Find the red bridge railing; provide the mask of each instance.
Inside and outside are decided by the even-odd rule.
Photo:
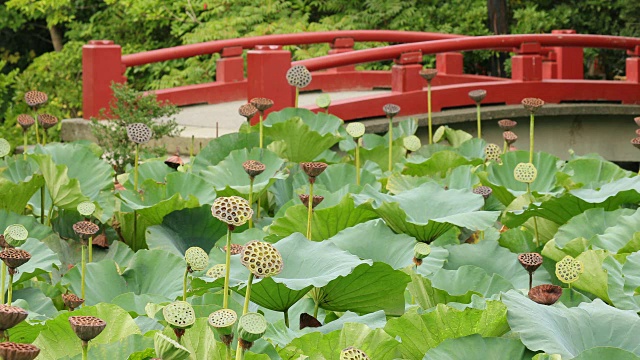
[[[640,105],[640,38],[593,35],[576,35],[573,31],[559,30],[549,34],[469,37],[458,35],[414,32],[366,31],[339,31],[265,36],[217,41],[156,50],[122,56],[120,46],[110,41],[92,41],[83,47],[83,102],[85,119],[99,115],[99,109],[107,107],[112,96],[110,82],[124,82],[126,67],[193,56],[220,53],[214,82],[155,91],[159,99],[168,100],[178,105],[217,103],[267,96],[275,101],[272,112],[294,104],[294,91],[286,82],[285,73],[293,65],[302,64],[314,72],[312,84],[303,90],[335,91],[351,89],[392,88],[389,93],[333,102],[331,108],[333,113],[347,120],[382,115],[381,106],[391,101],[401,106],[404,116],[426,112],[425,81],[419,76],[423,54],[435,54],[438,75],[433,83],[433,110],[473,104],[467,95],[469,90],[482,87],[489,91],[484,103],[506,104],[519,103],[523,97],[536,96],[549,102],[576,101],[612,101]],[[626,81],[583,80],[583,47],[627,50]],[[512,51],[512,79],[463,74],[461,51],[485,49]],[[328,55],[292,63],[290,51],[281,49],[283,45],[326,43],[332,44]],[[392,71],[355,71],[355,64],[394,59]],[[397,45],[354,51],[352,46],[358,41],[402,43]],[[242,54],[248,48],[246,69]]]

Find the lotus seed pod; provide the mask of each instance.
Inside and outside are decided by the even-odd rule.
[[[29,115],[25,114],[19,114],[16,120],[18,124],[22,127],[23,131],[27,131],[30,127],[34,125],[35,121],[33,117]]]
[[[29,107],[36,107],[44,104],[48,101],[48,97],[46,93],[38,91],[28,91],[25,95],[25,101]]]
[[[347,133],[354,138],[358,138],[363,136],[365,133],[365,126],[363,123],[357,122],[351,122],[347,124],[346,129]]]
[[[236,312],[231,309],[220,309],[210,314],[208,318],[208,322],[221,337],[231,335],[233,326],[236,322],[238,318]]]
[[[321,108],[326,109],[327,109],[330,107],[331,103],[331,99],[329,95],[327,94],[322,94],[317,98],[316,99],[316,105]]]
[[[231,255],[235,255],[240,254],[243,248],[243,245],[237,244],[231,244],[231,249],[230,251]],[[227,252],[227,247],[226,244],[223,248],[223,251]]]
[[[640,115],[639,117],[635,117],[634,120],[634,121],[640,128]]]
[[[536,112],[546,103],[544,101],[538,98],[525,98],[521,102],[525,109],[532,114]]]
[[[2,234],[0,234],[0,247],[3,249],[9,248],[13,248],[15,246],[10,245],[5,239],[5,236]]]
[[[239,115],[240,115],[246,118],[247,120],[248,121],[258,113],[258,109],[253,105],[250,103],[248,103],[241,106],[240,107],[238,111]]]
[[[208,266],[209,258],[208,254],[200,247],[191,247],[186,250],[185,255],[185,259],[187,263],[191,270],[198,271],[204,270]]]
[[[2,342],[0,345],[0,359],[9,360],[32,360],[36,358],[40,353],[40,349],[34,345],[30,344],[20,343],[6,342]]]
[[[90,341],[99,335],[105,328],[107,324],[104,320],[93,316],[72,316],[68,319],[73,330],[78,337],[82,340],[87,342]]]
[[[72,311],[77,308],[83,304],[85,300],[81,298],[74,294],[62,294],[63,303],[64,303],[67,308],[71,311]]]
[[[42,127],[46,130],[58,124],[58,119],[56,116],[49,114],[39,114],[38,117],[38,121]]]
[[[290,85],[298,88],[302,88],[306,87],[310,84],[312,80],[312,76],[310,71],[303,65],[297,65],[292,67],[287,71],[286,76],[287,80]]]
[[[96,209],[96,205],[93,202],[89,201],[84,201],[77,205],[77,211],[83,216],[87,217],[92,216]]]
[[[537,170],[535,166],[531,163],[518,163],[514,169],[514,177],[517,181],[526,183],[530,183],[534,182],[537,177]]]
[[[578,280],[579,276],[584,272],[584,267],[582,262],[568,255],[563,258],[563,259],[556,263],[556,268],[555,273],[558,279],[564,283],[570,284]]]
[[[185,329],[191,327],[195,323],[196,319],[195,313],[193,308],[188,302],[182,301],[176,301],[167,305],[163,309],[163,315],[168,324],[175,328],[181,329]]]
[[[468,93],[468,95],[472,100],[478,104],[485,98],[487,94],[486,90],[482,89],[476,89],[478,90],[473,90]]]
[[[640,129],[636,129],[635,133],[636,131],[636,135],[640,136]]]
[[[184,162],[180,156],[178,151],[175,151],[177,152],[173,155],[167,158],[164,162],[166,165],[175,170],[177,170],[179,166],[185,165],[184,164]]]
[[[6,139],[2,138],[0,138],[0,158],[7,156],[10,152],[11,148],[10,144]]]
[[[74,224],[73,227],[74,232],[83,240],[87,239],[91,236],[95,234],[99,231],[99,226],[89,221],[81,221]]]
[[[517,122],[509,119],[505,119],[498,121],[498,124],[501,129],[505,131],[509,131],[513,129],[517,124]]]
[[[430,81],[434,79],[437,75],[438,71],[435,69],[431,68],[427,68],[420,71],[420,76],[430,83]]]
[[[492,194],[492,190],[490,187],[486,186],[480,186],[475,188],[471,191],[475,194],[477,194],[482,195],[484,199],[486,199]]]
[[[421,260],[427,257],[431,252],[431,247],[427,243],[419,242],[414,246],[414,258]]]
[[[369,360],[370,358],[361,350],[354,347],[347,347],[341,351],[340,358],[340,360]]]
[[[226,269],[226,265],[224,264],[217,264],[209,269],[206,273],[206,276],[214,279],[214,281],[218,279],[223,278],[225,277]]]
[[[27,240],[28,236],[28,231],[23,225],[19,224],[12,224],[7,227],[4,232],[5,241],[12,247],[19,246]]]
[[[411,136],[404,137],[403,140],[403,145],[405,149],[411,152],[415,152],[415,151],[419,150],[422,145],[420,140],[417,136],[413,135],[409,135]]]
[[[246,314],[241,316],[238,322],[238,332],[239,338],[248,343],[252,343],[259,339],[263,336],[266,331],[268,323],[262,314],[250,312]]]
[[[501,151],[501,150],[499,146],[495,144],[488,144],[485,148],[485,157],[486,161],[497,161],[495,162],[501,163],[501,157],[500,159]]]
[[[133,123],[128,125],[127,125],[126,129],[129,140],[133,142],[138,144],[142,144],[146,143],[151,139],[153,134],[151,129],[147,125],[143,123]]]
[[[518,137],[514,132],[510,131],[504,131],[503,134],[503,138],[507,145],[511,145],[517,141]]]
[[[216,218],[230,226],[239,226],[243,225],[253,216],[253,212],[247,200],[238,196],[232,196],[230,197],[220,197],[215,200],[212,206],[212,215]]]
[[[313,209],[319,205],[324,199],[324,197],[322,196],[317,195],[313,195],[312,205],[312,209]],[[300,194],[298,196],[304,206],[308,208],[309,204],[309,195],[307,194]]]
[[[31,259],[31,254],[25,250],[14,248],[8,248],[0,251],[0,258],[7,266],[10,270],[15,269],[27,262]]]
[[[257,176],[261,174],[265,171],[266,167],[264,164],[259,161],[255,160],[247,160],[242,165],[246,173],[249,175],[250,179],[254,179]]]
[[[274,104],[273,100],[266,98],[254,98],[250,100],[250,102],[258,111],[262,113],[273,106]]]
[[[553,305],[561,296],[563,291],[561,287],[556,285],[546,284],[536,286],[530,289],[528,293],[529,298],[533,301],[540,304],[549,305]]]
[[[392,118],[396,116],[400,111],[401,110],[400,106],[399,106],[395,104],[387,104],[383,106],[383,111],[386,115],[388,118]]]
[[[313,178],[314,178],[320,175],[326,169],[328,165],[326,163],[320,162],[301,162],[300,165],[302,169],[307,175],[308,177]]]
[[[254,240],[244,245],[241,255],[241,263],[252,273],[256,276],[263,277],[270,277],[278,274],[282,271],[283,265],[283,260],[278,250],[270,243]]]
[[[3,332],[8,329],[12,328],[27,318],[28,312],[20,307],[4,304],[0,304],[0,332]]]
[[[184,360],[188,359],[191,354],[191,352],[176,341],[163,334],[160,332],[156,332],[154,336],[154,343],[155,355],[159,358],[163,360]]]
[[[536,253],[523,253],[518,255],[518,260],[523,267],[524,267],[527,272],[532,273],[536,271],[543,263],[543,258],[540,254]]]
[[[633,139],[632,138],[631,143],[632,145],[637,148],[640,149],[640,137],[637,137]]]

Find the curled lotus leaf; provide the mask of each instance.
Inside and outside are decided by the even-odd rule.
[[[154,336],[154,346],[155,354],[158,358],[163,359],[186,359],[191,354],[189,350],[176,341],[165,335],[160,332],[156,332]]]
[[[7,156],[10,152],[11,148],[10,144],[6,139],[2,138],[0,138],[0,158]]]
[[[351,122],[347,124],[346,129],[347,133],[351,136],[355,138],[357,138],[362,137],[365,133],[365,127],[363,123],[359,122]]]
[[[196,271],[200,271],[206,269],[209,261],[209,257],[207,253],[203,249],[199,247],[191,247],[186,250],[185,255],[185,260],[191,269]]]
[[[581,260],[574,259],[572,256],[568,255],[563,258],[563,259],[556,263],[556,268],[555,273],[558,279],[564,283],[570,284],[578,280],[580,276],[584,271],[584,265]]]
[[[193,308],[188,302],[182,301],[176,301],[167,305],[163,309],[163,315],[168,324],[175,328],[185,329],[191,326],[195,323],[196,319],[195,312]]]
[[[535,166],[531,163],[519,163],[514,169],[514,177],[517,181],[525,183],[532,183],[537,177],[537,170]]]

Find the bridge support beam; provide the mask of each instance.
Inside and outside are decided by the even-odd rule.
[[[295,98],[295,89],[286,81],[286,73],[291,66],[291,53],[280,46],[275,46],[259,45],[253,50],[248,51],[247,56],[247,71],[248,83],[247,100],[257,97],[261,97],[268,98],[274,101],[274,106],[265,112],[267,114],[271,112],[294,106]],[[258,121],[257,117],[253,117],[252,124]]]
[[[523,43],[518,51],[519,54],[512,57],[512,79],[518,81],[538,81],[542,80],[542,65],[543,61],[540,53],[542,49],[539,43]]]
[[[627,81],[635,83],[640,83],[640,46],[636,46],[634,50],[627,53],[631,56],[626,59],[626,75]]]
[[[224,48],[221,52],[221,58],[216,61],[216,82],[229,83],[244,81],[244,60],[242,57],[243,49],[241,46]]]
[[[82,47],[82,59],[83,73],[82,77],[83,85],[83,118],[88,119],[92,117],[99,117],[101,109],[109,110],[109,103],[113,97],[113,93],[111,89],[112,82],[119,83],[123,83],[127,80],[123,75],[126,67],[122,64],[121,57],[122,51],[120,45],[115,45],[113,41],[109,40],[93,40]]]
[[[584,79],[584,53],[583,48],[577,47],[554,47],[552,51],[556,54],[557,72],[557,79]],[[576,30],[552,30],[552,34],[576,34]]]
[[[451,75],[463,75],[463,56],[461,53],[453,52],[447,52],[445,53],[440,53],[436,54],[436,68],[439,73]]]
[[[420,51],[416,52],[403,53],[398,60],[396,59],[391,71],[392,75],[391,90],[394,92],[406,92],[422,90],[424,81],[419,74],[422,68],[421,61],[422,63],[422,53]]]
[[[330,44],[331,48],[328,52],[328,55],[339,54],[353,51],[354,46],[355,42],[353,38],[337,38]],[[329,69],[328,68],[327,72],[334,73],[355,71],[355,65],[348,65],[350,66],[345,66]]]

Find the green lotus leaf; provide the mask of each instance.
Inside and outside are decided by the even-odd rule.
[[[415,237],[418,241],[431,242],[455,226],[465,227],[474,230],[485,229],[493,225],[500,212],[479,211],[484,205],[483,197],[468,190],[446,190],[434,183],[426,183],[416,188],[393,196],[377,192],[370,187],[366,187],[362,194],[353,195],[357,204],[371,209],[383,218],[389,227],[397,233],[403,233]]]
[[[580,199],[589,203],[603,204],[603,207],[613,204],[633,203],[639,201],[640,197],[640,177],[637,176],[629,178],[623,178],[604,184],[598,189],[581,189],[571,190],[570,193]]]
[[[175,172],[175,171],[165,164],[163,160],[158,159],[146,160],[138,166],[138,183],[140,184],[144,182],[148,179],[152,179],[157,182],[165,182],[166,176]],[[134,185],[134,173],[133,175],[134,168],[131,168],[127,173],[127,180],[122,184],[128,189],[133,189]]]
[[[0,138],[0,158],[2,158],[6,156],[10,153],[11,149],[11,145],[10,144],[6,139],[2,138]]]
[[[2,209],[18,213],[22,213],[31,198],[41,187],[44,183],[44,179],[40,174],[35,174],[27,180],[15,183],[12,181],[4,178],[0,178],[0,209]]]
[[[565,179],[558,174],[561,183],[566,188],[573,189],[578,188],[593,189],[597,189],[606,184],[622,178],[630,177],[633,173],[622,169],[617,165],[611,162],[605,160],[589,158],[578,158],[568,161],[562,170],[562,174],[566,175]]]
[[[613,305],[617,308],[625,310],[629,310],[640,311],[640,295],[637,289],[640,289],[640,252],[636,252],[626,257],[626,260],[623,265],[611,256],[608,257],[603,260],[603,269],[607,271],[608,278],[607,291]]]
[[[408,270],[407,272],[411,277],[411,281],[408,285],[408,289],[416,303],[423,309],[430,309],[439,304],[445,304],[453,302],[457,303],[466,304],[470,303],[472,300],[472,294],[480,294],[472,290],[464,291],[459,295],[454,295],[444,290],[436,288],[432,283],[430,279],[414,272],[413,270]],[[485,272],[484,276],[489,276]]]
[[[577,356],[571,360],[598,360],[605,359],[628,360],[636,360],[640,359],[640,356],[632,352],[615,347],[603,346],[599,347],[594,347],[586,350],[581,353]]]
[[[150,347],[153,348],[153,338],[139,334],[132,334],[123,339],[115,342],[104,344],[91,344],[88,351],[88,358],[95,360],[128,359],[132,359],[130,355],[144,350]],[[71,357],[64,357],[58,360],[81,360],[83,355],[79,354]]]
[[[119,295],[129,292],[126,282],[119,273],[116,263],[111,260],[106,259],[98,262],[94,262],[86,264],[86,276],[85,305],[94,305],[103,302],[110,302]],[[76,294],[81,294],[81,274],[79,265],[75,267],[66,273],[63,278],[62,283],[69,286],[70,291]]]
[[[483,360],[487,359],[498,360],[510,360],[531,359],[533,353],[527,350],[525,346],[517,339],[490,337],[483,337],[477,334],[464,337],[446,340],[436,347],[429,350],[424,356],[423,360],[454,360],[458,359],[473,360]]]
[[[343,121],[339,118],[333,115],[320,112],[319,113],[315,113],[303,108],[286,108],[282,110],[270,113],[264,123],[265,128],[268,127],[286,122],[293,118],[298,118],[312,130],[322,135],[329,134],[336,134],[342,127]],[[257,131],[257,126],[252,127]]]
[[[318,176],[314,185],[314,192],[316,188],[323,188],[328,191],[333,193],[343,191],[345,187],[350,185],[354,186],[356,182],[356,170],[354,165],[342,163],[340,164],[330,164],[323,173]],[[293,190],[308,186],[308,176],[296,166],[292,171],[293,175],[293,181],[292,186]],[[368,184],[374,186],[379,185],[375,175],[365,169],[361,169],[361,186]],[[355,187],[351,189],[352,193],[356,188]]]
[[[34,277],[51,272],[56,268],[60,267],[61,262],[57,254],[47,247],[43,245],[40,241],[34,238],[30,237],[19,248],[29,252],[32,255],[31,260],[19,267],[20,272],[14,278],[14,284],[20,283],[28,280]]]
[[[502,296],[502,300],[508,309],[508,321],[512,331],[518,334],[521,340],[531,351],[542,351],[552,354],[559,354],[564,358],[572,358],[589,349],[602,346],[615,347],[640,355],[636,334],[640,329],[640,319],[635,312],[620,310],[609,306],[597,298],[591,303],[582,303],[577,307],[569,308],[541,305],[514,291],[510,291]]]
[[[464,265],[455,270],[441,269],[431,276],[431,287],[435,290],[440,290],[445,292],[452,297],[460,297],[469,298],[473,293],[489,298],[496,294],[507,291],[514,288],[512,283],[499,274],[495,273],[490,274],[484,269],[471,265]]]
[[[439,303],[433,311],[420,314],[414,309],[408,311],[400,317],[389,319],[384,330],[393,337],[399,337],[401,341],[400,350],[404,358],[413,359],[422,359],[427,351],[438,346],[445,340],[463,337],[474,334],[478,334],[484,337],[498,337],[509,331],[509,326],[507,322],[507,308],[502,303],[495,301],[487,301],[485,309],[468,308],[460,310]]]
[[[405,163],[405,167],[402,173],[407,175],[418,176],[424,176],[444,178],[453,169],[463,165],[473,164],[477,165],[483,162],[479,159],[473,162],[468,160],[460,154],[450,150],[446,150],[435,153],[429,158],[423,158],[415,156],[410,157]]]
[[[51,156],[46,154],[31,154],[30,157],[35,160],[45,180],[45,185],[52,200],[54,205],[59,208],[66,209],[75,210],[78,204],[90,199],[82,193],[80,182],[77,178],[72,178],[69,174],[69,168],[65,165],[57,165],[53,160]]]
[[[225,359],[225,346],[221,342],[217,342],[212,331],[211,330],[206,317],[200,317],[202,318],[197,318],[193,326],[189,328],[181,338],[180,344],[186,348],[191,354],[189,357],[190,360],[213,359]],[[176,340],[176,338],[172,328],[168,327],[162,333],[174,340]]]
[[[55,360],[68,356],[73,356],[81,352],[81,343],[69,325],[68,318],[71,316],[94,316],[103,320],[108,324],[103,332],[90,342],[92,346],[117,342],[124,339],[133,334],[140,334],[140,330],[129,314],[126,311],[115,305],[105,303],[101,303],[94,306],[84,306],[72,312],[62,312],[55,318],[45,323],[45,327],[33,343],[34,345],[47,350],[41,352],[38,359]]]
[[[134,316],[146,315],[145,308],[148,303],[153,303],[157,304],[170,302],[174,300],[162,295],[146,294],[136,294],[132,292],[127,292],[113,298],[109,302],[122,308]]]
[[[46,296],[41,289],[36,287],[24,287],[26,288],[15,290],[13,292],[13,305],[18,306],[29,312],[29,315],[26,321],[46,321],[58,315],[59,311],[55,306],[51,298]],[[33,338],[33,339],[27,342],[32,342],[37,337],[37,333]],[[12,338],[14,336],[12,327]]]
[[[434,133],[434,137],[433,139],[435,143],[445,140],[453,147],[458,147],[465,142],[471,140],[473,136],[461,130],[457,130],[449,128],[449,127],[445,125],[439,127]]]
[[[287,175],[281,171],[285,161],[281,159],[274,153],[264,149],[254,148],[252,149],[241,149],[232,151],[226,158],[214,166],[210,166],[205,170],[201,171],[201,176],[207,181],[212,184],[219,196],[239,196],[247,198],[250,186],[250,180],[242,165],[246,160],[258,160],[266,166],[265,172],[255,177],[253,186],[254,198],[265,192],[277,179],[284,179]]]
[[[29,237],[41,240],[53,234],[52,230],[48,227],[41,224],[32,216],[28,216],[20,215],[14,212],[9,212],[0,208],[0,233],[4,232],[4,231],[9,225],[16,224],[20,224],[24,226],[28,231]]]
[[[388,142],[385,138],[375,134],[365,134],[362,139],[363,147],[360,148],[360,160],[362,164],[370,161],[378,165],[382,169],[388,170],[389,149]],[[406,149],[404,147],[401,139],[393,140],[392,159],[392,163],[396,166],[403,163],[405,160]],[[350,155],[353,157],[354,153]]]
[[[41,242],[51,249],[58,256],[64,267],[71,265],[75,265],[81,263],[81,243],[75,239],[68,240],[64,240],[56,235],[52,235],[43,239]],[[125,243],[118,241],[114,241],[110,246],[108,250],[103,250],[99,248],[95,247],[93,251],[93,261],[96,262],[106,259],[110,259],[116,262],[120,268],[127,268],[135,253]]]
[[[251,133],[237,132],[223,135],[213,139],[196,155],[192,163],[193,163],[192,171],[196,174],[210,166],[216,165],[226,157],[231,151],[241,149],[257,147],[259,146],[259,133]],[[270,142],[265,141],[265,145]]]
[[[425,183],[430,182],[435,182],[435,180],[427,177],[422,177],[403,175],[397,172],[390,175],[387,179],[386,189],[389,194],[397,195],[398,194],[405,191],[411,190]],[[463,167],[460,167],[453,170],[455,170]]]

